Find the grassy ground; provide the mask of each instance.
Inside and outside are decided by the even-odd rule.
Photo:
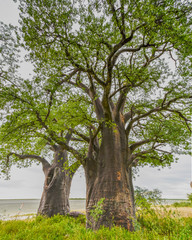
[[[37,217],[32,219],[24,220],[0,221],[0,240],[43,240],[47,239],[54,240],[68,239],[79,240],[93,240],[97,239],[100,240],[104,239],[115,240],[133,239],[144,240],[171,240],[192,240],[192,217],[183,217],[177,213],[171,212],[170,209],[163,208],[159,209],[147,208],[149,209],[144,209],[138,210],[137,217],[137,221],[135,221],[135,232],[131,233],[119,227],[115,227],[110,230],[108,229],[102,228],[98,231],[86,230],[85,225],[86,220],[84,216],[81,216],[76,219],[69,217],[57,216],[50,218]],[[189,212],[192,209],[188,208]]]

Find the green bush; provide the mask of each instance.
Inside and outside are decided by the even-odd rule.
[[[192,203],[190,202],[186,202],[188,201],[184,202],[176,202],[172,204],[172,206],[177,207],[192,207]]]
[[[160,204],[162,200],[161,197],[162,194],[160,190],[157,189],[149,190],[146,188],[141,188],[137,186],[136,185],[134,193],[135,195],[135,203],[136,207],[139,207],[145,205]]]
[[[191,194],[187,194],[188,199],[192,205],[192,192]]]

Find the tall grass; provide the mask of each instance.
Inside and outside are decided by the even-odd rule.
[[[178,240],[188,240],[192,239],[192,218],[180,218],[175,214],[171,213],[165,209],[158,210],[153,208],[140,208],[137,215],[137,219],[135,222],[135,232],[131,232],[119,227],[113,227],[112,229],[102,228],[98,231],[86,230],[85,226],[86,220],[84,216],[81,216],[75,219],[68,216],[60,216],[58,215],[51,218],[38,217],[30,220],[22,220],[0,221],[0,240],[44,240],[48,239],[53,240],[69,239],[78,240],[96,240],[96,239],[100,240],[104,239],[115,240],[133,239],[144,240],[165,240],[169,239]]]

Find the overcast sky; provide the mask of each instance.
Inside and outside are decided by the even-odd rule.
[[[174,163],[171,168],[165,168],[160,170],[153,168],[147,167],[140,169],[139,175],[134,182],[134,185],[151,189],[157,188],[162,191],[162,196],[165,198],[187,198],[187,193],[191,193],[192,189],[190,187],[191,175],[192,169],[190,156],[180,156],[178,163]],[[44,180],[43,172],[40,165],[39,166],[33,165],[32,167],[23,169],[12,168],[11,173],[11,180],[4,180],[0,179],[0,199],[36,198],[40,198],[42,192]],[[0,20],[7,24],[10,23],[17,26],[18,17],[18,13],[17,6],[12,0],[0,0]],[[73,180],[72,184],[71,193],[71,197],[85,197],[86,190],[85,187],[85,180],[82,168],[76,174]],[[23,74],[28,75],[30,70],[30,66],[26,64],[25,69]]]

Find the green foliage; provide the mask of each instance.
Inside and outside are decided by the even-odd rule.
[[[190,202],[185,201],[183,202],[176,202],[172,204],[172,206],[177,207],[192,207],[192,203]]]
[[[0,80],[4,78],[10,78],[14,76],[14,74],[17,70],[18,66],[18,61],[17,63],[18,58],[19,48],[18,50],[17,37],[15,32],[17,28],[11,25],[7,25],[2,22],[0,22]]]
[[[192,194],[187,194],[188,199],[187,200],[187,201],[174,202],[172,205],[172,206],[177,207],[192,207]]]
[[[188,200],[192,203],[192,193],[188,194],[187,195]]]
[[[132,157],[136,159],[138,165],[163,166],[169,166],[172,162],[177,160],[174,154],[190,154],[190,142],[191,128],[190,119],[192,106],[191,97],[192,93],[191,80],[191,63],[192,44],[191,15],[192,3],[188,1],[177,0],[155,1],[146,0],[130,1],[116,1],[96,0],[83,2],[79,0],[33,0],[19,0],[20,18],[20,29],[16,34],[22,39],[20,45],[29,51],[28,60],[32,62],[34,67],[34,76],[31,80],[21,79],[14,70],[11,79],[9,74],[2,78],[0,84],[0,110],[7,110],[1,114],[2,125],[0,130],[1,156],[3,167],[1,171],[5,171],[5,157],[9,151],[40,153],[44,149],[47,142],[52,145],[64,142],[64,136],[68,129],[78,130],[80,134],[75,134],[78,143],[74,142],[68,149],[72,154],[83,162],[87,153],[90,135],[102,139],[102,125],[113,127],[116,133],[119,127],[117,123],[118,118],[123,118],[130,112],[130,117],[124,125],[129,147],[133,147]],[[3,48],[3,55],[6,60],[6,68],[11,69],[17,51],[15,47],[11,47],[11,43],[17,43],[16,39],[10,37],[10,30],[4,27]],[[9,61],[9,54],[13,53],[14,58]],[[13,162],[18,161],[13,155]],[[149,140],[142,144],[143,140]]]
[[[94,209],[90,210],[90,214],[92,217],[95,223],[96,222],[100,219],[99,218],[104,214],[103,206],[105,198],[101,198],[93,208]]]
[[[69,68],[78,70],[77,75],[63,82],[62,88],[71,87],[78,94],[78,98],[71,97],[80,104],[62,103],[55,111],[56,115],[62,116],[62,120],[54,129],[62,128],[63,124],[70,123],[73,128],[77,122],[83,122],[78,127],[85,126],[98,127],[98,118],[92,113],[96,112],[94,100],[103,98],[108,86],[109,90],[107,98],[116,105],[121,94],[126,96],[123,114],[132,110],[132,118],[138,119],[129,124],[130,128],[129,135],[129,143],[135,143],[145,139],[151,139],[148,143],[135,150],[140,165],[163,166],[168,166],[176,159],[174,154],[190,154],[190,116],[191,102],[190,98],[191,92],[190,79],[192,39],[190,11],[192,7],[190,1],[176,1],[168,0],[163,2],[155,1],[116,1],[89,1],[85,2],[65,0],[60,1],[54,0],[48,1],[38,1],[20,0],[21,22],[22,31],[26,48],[30,51],[31,58],[35,63],[35,69],[41,83],[43,77],[47,78],[46,85],[54,89],[58,80],[69,75]],[[85,97],[90,89],[95,88],[95,95],[89,98]],[[174,63],[174,58],[177,63],[175,67],[171,69],[168,63],[167,58]],[[111,126],[115,124],[109,119],[103,119],[106,124]],[[112,80],[107,80],[110,75]],[[124,93],[123,89],[128,89]],[[64,118],[61,113],[64,112]],[[168,147],[169,151],[165,151]]]
[[[82,240],[86,239],[95,240],[106,239],[113,240],[136,239],[134,240],[146,239],[157,240],[155,239],[187,240],[191,239],[192,231],[192,222],[191,218],[179,218],[175,215],[171,217],[170,213],[163,209],[163,212],[159,213],[155,211],[152,213],[147,213],[145,210],[143,213],[138,219],[138,224],[140,224],[140,229],[138,229],[134,232],[131,233],[124,229],[119,227],[114,227],[111,229],[106,228],[102,228],[96,232],[85,228],[85,217],[79,217],[76,219],[69,217],[59,216],[55,216],[51,218],[37,217],[36,219],[21,221],[22,220],[6,221],[0,221],[0,239],[5,240],[11,240],[15,239],[22,240],[37,240],[51,239],[73,239]]]
[[[152,190],[151,191],[145,188],[141,188],[137,186],[135,188],[134,194],[135,192],[135,203],[136,207],[150,207],[152,205],[156,204],[160,204],[162,200],[161,199],[161,194],[162,194],[160,190],[156,189]]]
[[[167,210],[166,207],[162,206],[160,207],[141,207],[137,212],[137,220],[140,225],[140,229],[145,228],[150,232],[154,232],[152,233],[155,234],[160,238],[158,239],[164,238],[166,235],[165,239],[190,239],[191,237],[190,235],[192,230],[191,225],[191,218],[181,218],[178,214],[171,210]],[[157,239],[154,237],[150,238],[153,239]]]

